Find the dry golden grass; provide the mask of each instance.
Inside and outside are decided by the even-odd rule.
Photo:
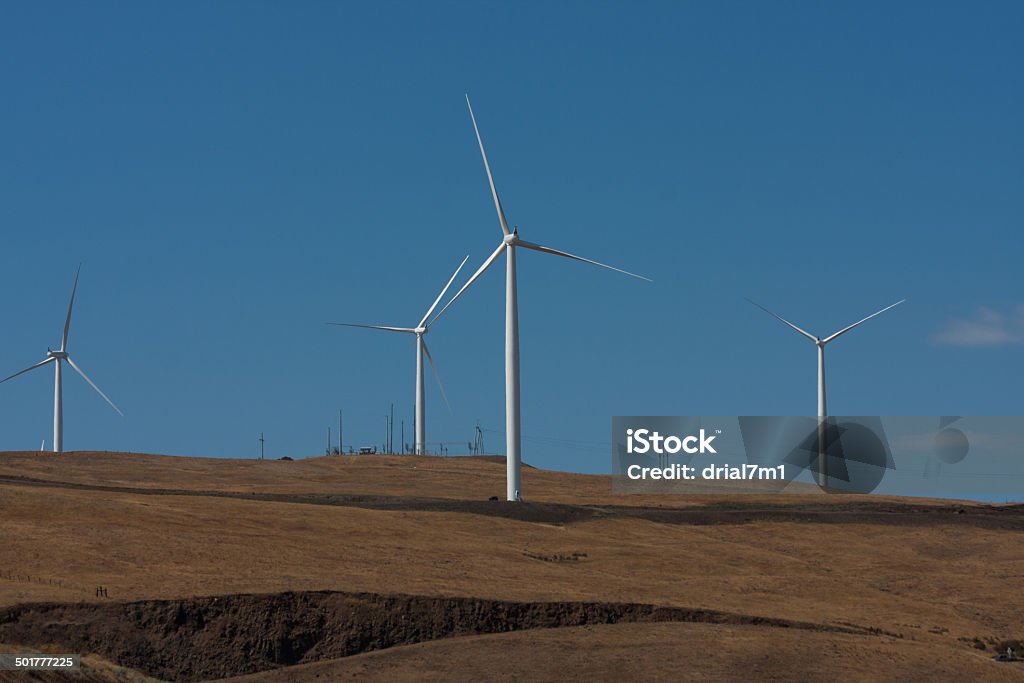
[[[301,493],[326,493],[434,497],[456,499],[486,499],[493,495],[505,498],[505,466],[502,458],[406,456],[355,456],[310,458],[292,461],[268,460],[240,460],[100,452],[80,452],[49,456],[35,452],[0,452],[0,476],[21,476],[62,482],[157,489],[166,488],[206,491]],[[807,495],[723,495],[677,496],[612,494],[609,476],[566,473],[523,467],[523,485],[530,501],[570,503],[581,505],[640,505],[680,507],[704,504],[718,500],[769,501],[775,504],[799,504],[811,499],[818,505],[859,500],[905,502],[902,498],[822,495],[816,487],[803,487]],[[949,503],[915,498],[914,503]]]
[[[666,623],[658,624],[627,624],[551,629],[440,640],[229,679],[233,683],[306,683],[343,680],[382,681],[401,683],[498,680],[503,681],[753,681],[1021,681],[1022,671],[1018,665],[997,663],[984,654],[965,654],[928,643],[907,643],[882,637],[873,638],[825,633],[799,633],[755,627]]]
[[[337,675],[363,672],[383,679],[413,680],[418,657],[443,672],[460,647],[480,661],[481,672],[511,652],[554,666],[567,677],[589,657],[621,678],[641,663],[648,677],[672,680],[672,669],[711,676],[742,672],[737,661],[752,667],[763,653],[784,652],[772,672],[804,672],[795,678],[844,679],[849,672],[864,671],[864,679],[886,680],[886,670],[908,672],[925,663],[933,681],[955,671],[967,679],[1022,674],[1018,665],[996,665],[969,644],[976,637],[998,640],[1024,637],[1024,562],[1020,530],[961,524],[971,513],[933,524],[826,523],[764,520],[704,525],[668,524],[615,516],[568,524],[547,524],[456,512],[393,511],[230,498],[36,486],[0,481],[4,541],[0,546],[0,606],[30,601],[93,601],[97,585],[107,587],[110,600],[305,590],[331,590],[479,597],[522,601],[573,600],[647,603],[878,629],[901,637],[894,640],[744,627],[651,624],[502,635],[410,646],[344,660]],[[100,453],[63,455],[0,454],[0,476],[137,488],[251,492],[372,494],[482,500],[505,490],[502,463],[460,458],[366,457],[322,458],[294,462],[219,460]],[[585,505],[702,506],[730,501],[829,506],[888,499],[842,496],[629,497],[612,495],[608,478],[525,469],[523,486],[531,499]],[[835,677],[801,661],[817,652],[834,652]],[[536,558],[586,553],[579,561],[551,562]],[[610,647],[620,639],[637,645],[626,650]]]

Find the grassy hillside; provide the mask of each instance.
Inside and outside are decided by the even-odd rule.
[[[334,591],[474,598],[516,602],[565,601],[643,604],[854,628],[887,636],[797,633],[770,625],[620,624],[593,630],[574,628],[457,638],[498,672],[521,670],[502,659],[520,651],[537,677],[548,666],[566,676],[576,660],[558,654],[578,643],[590,663],[627,676],[637,666],[655,677],[677,664],[711,676],[730,671],[738,655],[768,658],[758,665],[782,674],[806,656],[805,670],[827,672],[829,666],[853,666],[858,654],[934,681],[951,671],[969,677],[1024,674],[1020,665],[990,662],[994,642],[1024,637],[1022,507],[832,495],[644,497],[611,495],[609,478],[525,469],[523,486],[531,502],[521,506],[487,499],[504,491],[504,463],[485,459],[396,456],[334,457],[294,461],[221,460],[112,453],[0,454],[0,494],[5,542],[0,545],[0,607],[36,602],[113,604],[128,601],[295,591]],[[456,646],[450,638],[303,667],[333,666],[395,680],[413,676],[417,657],[441,666]],[[637,642],[636,648],[605,647],[621,638]],[[527,640],[541,649],[529,657]]]

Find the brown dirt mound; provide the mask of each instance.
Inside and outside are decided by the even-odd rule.
[[[265,671],[286,666],[340,658],[381,649],[463,635],[495,633],[557,627],[638,622],[677,622],[763,626],[856,635],[878,633],[872,629],[826,625],[705,610],[691,610],[642,604],[582,602],[515,602],[473,599],[330,592],[291,592],[266,595],[234,595],[191,599],[103,604],[37,603],[16,606],[0,611],[0,641],[53,644],[74,652],[90,652],[157,677],[180,681],[195,681]]]

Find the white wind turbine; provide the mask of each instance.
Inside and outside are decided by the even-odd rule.
[[[440,317],[440,313],[428,323],[427,321],[468,259],[468,254],[460,264],[447,283],[415,328],[403,328],[399,327],[364,325],[344,323],[328,323],[337,326],[345,326],[415,334],[416,338],[416,387],[415,410],[415,454],[421,455],[426,453],[425,423],[425,396],[423,359],[425,355],[432,369],[443,399],[448,403],[438,372],[425,341],[424,336],[436,320]]]
[[[5,382],[13,378],[50,363],[54,363],[55,369],[54,414],[53,433],[53,452],[60,453],[62,449],[62,362],[66,362],[119,414],[123,417],[123,412],[111,401],[71,358],[67,351],[67,346],[73,306],[81,267],[80,265],[76,275],[62,338],[60,349],[56,352],[48,348],[46,359],[32,366],[5,378],[0,383]]]
[[[824,338],[813,335],[750,299],[746,300],[774,317],[813,342],[817,346],[818,354],[818,390],[817,394],[818,414],[818,484],[823,487],[828,485],[827,461],[826,454],[827,449],[826,438],[826,421],[827,417],[824,350],[827,344],[856,327],[906,301],[906,298],[896,302]]]
[[[520,239],[518,233],[518,227],[510,230],[498,195],[472,108],[467,94],[466,99],[483,160],[503,236],[502,242],[447,304],[438,315],[444,312],[503,252],[506,256],[506,322],[505,345],[506,397],[506,437],[507,501],[521,500],[520,383],[516,258],[516,248],[520,247],[588,263],[619,272],[630,276],[649,281],[650,279],[624,270]]]

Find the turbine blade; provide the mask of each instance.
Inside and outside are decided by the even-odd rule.
[[[568,253],[526,241],[518,240],[515,245],[538,251],[568,258],[591,264],[618,272],[632,277],[650,282],[654,282],[649,278],[605,264]]]
[[[448,409],[449,413],[451,413],[451,407],[445,392],[436,366],[424,339],[423,346],[423,350],[431,367],[443,399]]]
[[[787,320],[748,298],[747,301],[790,327],[811,340],[817,344],[818,338],[793,324]]]
[[[855,323],[844,328],[823,340],[823,343],[827,343],[847,332],[870,319],[875,317],[906,301],[906,299],[903,299],[880,310]]]
[[[462,294],[503,252],[506,246],[503,241],[499,246],[477,270],[452,299],[450,299],[436,316],[430,322],[427,327],[433,324]]]
[[[409,333],[415,333],[415,329],[386,326],[379,326],[330,322],[325,324],[336,326],[344,326],[361,328],[366,329],[371,329]]]
[[[490,187],[503,234],[507,235],[511,234],[496,188],[481,137],[468,95],[467,93],[466,98],[467,103],[482,156],[486,171]]]
[[[0,379],[0,383],[2,383],[42,366],[43,366],[55,360],[53,357],[48,357],[48,358],[21,371],[11,375],[1,380]]]
[[[81,375],[84,380],[119,414],[123,417],[124,413],[114,404],[112,400],[103,393],[99,388],[84,372],[70,357],[65,357],[67,361],[72,368]]]
[[[62,338],[61,351],[66,351],[73,306],[79,277],[81,268],[81,263],[76,272],[72,295],[70,301]]]
[[[422,327],[437,306],[468,259],[470,257],[467,255],[460,264],[451,277],[443,289],[433,303],[418,325],[418,327]]]

